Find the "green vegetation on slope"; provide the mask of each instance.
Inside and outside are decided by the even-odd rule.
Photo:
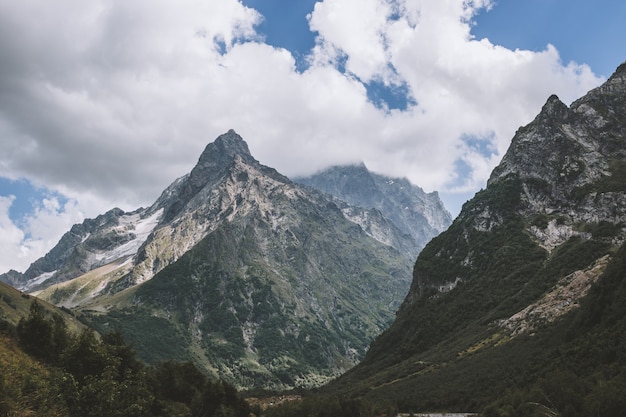
[[[69,334],[60,315],[50,315],[37,301],[33,301],[28,317],[21,319],[16,327],[6,321],[0,322],[0,415],[21,416],[139,417],[144,416],[220,416],[249,417],[249,407],[232,386],[218,381],[211,381],[191,363],[164,362],[148,367],[136,359],[134,351],[126,344],[119,333],[109,333],[99,338],[88,328],[79,334]]]
[[[512,386],[484,409],[485,416],[509,415],[514,416],[535,415],[540,410],[548,410],[557,415],[576,417],[581,416],[611,416],[622,415],[626,406],[626,303],[626,245],[622,245],[598,282],[590,291],[578,310],[564,318],[562,322],[543,331],[536,338],[543,348],[528,352],[535,355],[535,366],[530,369],[535,377],[526,383]]]
[[[592,356],[605,358],[605,364],[620,367],[624,360],[610,353],[623,343],[618,341],[625,333],[616,336],[604,347],[596,343],[595,326],[589,326],[578,334],[576,325],[571,324],[569,334],[560,330],[566,320],[574,320],[571,313],[551,324],[538,324],[538,330],[532,335],[521,335],[514,338],[498,325],[498,320],[510,317],[535,301],[561,278],[575,271],[583,269],[605,254],[611,254],[614,260],[611,269],[624,260],[624,248],[617,252],[606,237],[611,231],[602,224],[587,224],[579,227],[595,231],[591,239],[571,238],[549,254],[535,243],[526,231],[525,219],[516,214],[520,184],[517,178],[511,177],[482,192],[464,208],[466,216],[458,218],[448,230],[429,243],[416,261],[414,287],[398,314],[397,322],[373,343],[364,362],[324,388],[324,392],[351,398],[366,398],[373,402],[390,401],[404,411],[446,410],[451,411],[478,411],[508,392],[527,393],[536,382],[568,370],[580,371],[573,360],[565,360],[564,341],[568,341],[581,357]],[[615,306],[618,300],[589,301],[576,314],[579,322],[585,317],[598,316],[597,322],[602,322],[607,311],[597,312],[590,306]],[[608,381],[591,372],[591,368],[581,377],[597,384]],[[457,284],[451,290],[442,292],[439,287],[451,282]],[[602,281],[606,286],[610,276],[608,268]],[[581,350],[590,343],[597,352]]]
[[[136,289],[128,306],[109,309],[106,313],[86,312],[85,317],[100,331],[116,329],[134,344],[141,358],[151,363],[168,357],[192,360],[221,378],[242,387],[283,388],[297,386],[316,386],[355,364],[364,354],[370,341],[389,324],[408,283],[410,269],[398,252],[367,237],[358,226],[346,221],[338,209],[330,204],[322,210],[316,205],[304,202],[298,205],[277,201],[275,211],[284,210],[285,228],[274,228],[261,211],[252,211],[244,221],[222,224],[179,259]],[[394,270],[387,265],[407,265],[406,270]],[[296,209],[310,212],[306,216],[290,212]]]
[[[335,415],[332,411],[349,404],[358,411],[351,415],[381,415],[384,406],[404,412],[433,411],[474,411],[486,416],[543,416],[547,415],[580,416],[621,416],[626,405],[623,394],[626,390],[626,261],[626,245],[618,250],[612,253],[612,259],[601,278],[582,301],[580,307],[555,322],[542,327],[533,335],[522,335],[510,340],[491,325],[471,327],[479,333],[456,331],[460,340],[446,339],[430,342],[434,345],[404,359],[392,358],[380,365],[383,359],[377,358],[377,368],[359,366],[302,403],[294,403],[271,411],[270,416]],[[578,256],[584,256],[580,263],[585,263],[587,247],[577,240],[568,243],[539,272],[559,270]],[[473,353],[461,350],[478,339],[486,342]],[[445,304],[433,305],[426,299],[426,306],[446,311]],[[379,414],[367,414],[374,407]],[[425,320],[424,312],[420,310],[420,320]],[[439,320],[434,314],[430,319]]]
[[[18,324],[19,320],[29,314],[31,304],[35,298],[12,287],[4,283],[0,282],[0,320],[4,321],[14,326]],[[48,315],[56,314],[62,317],[69,331],[73,333],[79,332],[87,327],[81,322],[75,318],[72,312],[65,308],[59,308],[43,300],[37,299],[41,307],[45,310]]]

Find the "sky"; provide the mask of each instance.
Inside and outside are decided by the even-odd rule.
[[[487,178],[505,152],[517,128],[531,121],[552,93],[568,104],[602,83],[626,58],[626,2],[619,0],[327,0],[91,0],[0,0],[0,271],[23,270],[48,251],[72,225],[116,207],[129,211],[151,205],[167,185],[191,170],[206,145],[232,128],[245,139],[255,159],[288,176],[308,175],[332,165],[364,162],[371,171],[395,177],[405,177],[428,192],[437,191],[454,217],[468,198],[485,186]]]

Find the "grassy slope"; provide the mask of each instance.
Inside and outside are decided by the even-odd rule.
[[[0,282],[0,320],[5,321],[13,325],[17,325],[20,319],[29,316],[30,306],[35,297],[25,294],[6,284]],[[78,320],[67,310],[59,308],[43,300],[37,299],[38,303],[44,308],[49,315],[56,313],[62,316],[67,326],[68,330],[72,333],[78,333],[83,330],[86,326]]]
[[[55,400],[59,397],[58,388],[54,383],[55,379],[55,373],[26,354],[16,345],[15,341],[0,332],[0,385],[0,415],[25,416],[66,416],[67,412],[62,405]]]

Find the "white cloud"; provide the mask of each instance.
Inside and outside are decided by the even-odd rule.
[[[17,260],[24,257],[24,253],[21,244],[24,238],[24,232],[13,223],[9,217],[9,209],[15,198],[13,195],[5,197],[0,195],[0,236],[3,236],[0,240],[0,270],[4,272],[12,268],[19,268],[22,266]]]
[[[29,233],[45,246],[52,230],[45,231],[44,222],[60,216],[68,220],[79,218],[78,211],[91,218],[117,205],[127,210],[151,204],[169,182],[189,171],[208,142],[232,127],[244,137],[255,158],[287,175],[306,174],[332,164],[363,161],[375,171],[408,178],[428,190],[469,191],[479,188],[506,149],[515,129],[531,120],[551,93],[556,93],[567,103],[601,82],[585,65],[563,65],[554,46],[539,52],[510,50],[471,36],[471,18],[490,1],[444,0],[326,0],[317,3],[308,20],[318,37],[306,71],[298,72],[290,52],[264,44],[254,29],[262,17],[236,0],[135,1],[113,0],[80,1],[0,0],[0,153],[0,177],[24,178],[68,196],[75,206],[40,209]],[[403,111],[378,109],[367,98],[366,84],[369,80],[407,88],[415,103]],[[6,218],[8,234],[2,240],[16,255],[24,241]],[[466,137],[486,138],[493,152],[485,154],[463,142]],[[461,165],[471,168],[462,179],[454,169]]]
[[[23,272],[36,259],[45,255],[53,245],[57,243],[61,236],[70,229],[73,224],[84,221],[84,214],[79,210],[75,201],[69,201],[62,205],[56,197],[45,198],[38,203],[33,213],[24,218],[19,227],[14,222],[9,215],[9,210],[16,197],[11,195],[7,197],[0,196],[0,242],[0,271],[5,272],[12,268]]]
[[[315,62],[333,62],[338,53],[346,56],[346,70],[357,76],[364,82],[368,82],[374,79],[389,81],[390,76],[388,67],[389,59],[386,46],[386,31],[389,24],[388,18],[393,12],[390,2],[371,0],[328,0],[316,3],[314,11],[310,18],[310,29],[317,32],[323,37],[324,42],[319,44],[315,51],[317,55]],[[345,18],[350,16],[354,18]]]
[[[328,0],[317,4],[310,23],[319,34],[316,62],[325,62],[324,54],[339,50],[347,55],[346,69],[364,81],[376,78],[371,68],[378,68],[378,76],[387,81],[389,68],[393,68],[396,80],[407,84],[418,106],[401,113],[395,112],[369,128],[370,136],[391,130],[393,146],[379,137],[359,138],[372,145],[371,158],[378,156],[369,166],[399,175],[408,175],[413,181],[430,189],[446,189],[450,182],[459,183],[454,177],[454,163],[460,159],[473,168],[462,189],[475,189],[482,184],[507,147],[516,129],[531,120],[551,93],[558,93],[565,102],[572,101],[600,82],[585,65],[562,65],[557,51],[550,44],[541,52],[510,50],[491,44],[487,39],[477,40],[470,33],[472,16],[482,8],[490,7],[490,1],[409,1],[369,0],[358,2],[363,8],[357,14],[353,1]],[[467,152],[462,143],[462,136],[490,137],[498,152],[495,156]],[[372,59],[373,50],[377,59]]]

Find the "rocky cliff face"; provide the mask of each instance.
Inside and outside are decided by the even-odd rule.
[[[562,370],[567,364],[581,361],[611,368],[619,364],[611,354],[598,361],[579,346],[597,346],[596,339],[615,333],[607,323],[623,327],[624,323],[613,317],[600,326],[602,313],[621,310],[620,301],[612,300],[606,307],[592,304],[609,291],[619,293],[620,284],[613,282],[622,272],[626,237],[626,64],[622,64],[604,85],[591,91],[568,107],[555,96],[550,97],[535,120],[517,131],[506,154],[489,179],[487,187],[464,205],[462,211],[449,228],[426,245],[415,263],[412,286],[391,327],[375,340],[363,362],[331,387],[338,392],[368,392],[368,397],[393,398],[416,407],[446,408],[453,404],[468,404],[491,400],[504,392],[494,393],[492,387],[509,378],[522,385],[550,369]],[[431,393],[420,399],[407,393]],[[575,328],[585,322],[584,333],[578,334]]]
[[[623,186],[623,177],[626,170],[626,153],[625,138],[626,110],[624,106],[624,92],[626,88],[626,70],[623,64],[605,84],[573,103],[569,108],[555,96],[550,97],[541,112],[533,122],[518,131],[501,163],[492,173],[489,184],[501,181],[510,175],[516,175],[523,183],[524,190],[520,214],[526,217],[537,216],[546,216],[547,224],[530,228],[533,235],[548,249],[554,248],[572,236],[579,234],[575,229],[576,224],[606,221],[617,225],[626,219],[626,203]]]
[[[44,288],[56,283],[67,281],[116,260],[129,258],[135,255],[140,247],[147,239],[150,233],[157,225],[161,216],[162,210],[155,213],[145,209],[139,209],[131,213],[126,213],[120,209],[116,208],[94,219],[87,219],[81,224],[74,225],[61,239],[57,245],[47,254],[33,263],[23,274],[14,271],[0,276],[1,280],[23,290],[34,291]]]
[[[401,232],[410,236],[414,247],[411,249],[413,257],[435,236],[447,229],[452,221],[451,215],[445,208],[437,193],[426,193],[419,187],[410,183],[406,178],[392,178],[370,172],[364,164],[332,167],[309,177],[296,178],[296,181],[329,194],[347,203],[351,207],[344,210],[348,217],[361,220],[365,226],[369,217],[377,215],[372,212],[377,211]],[[363,208],[355,211],[354,207]]]
[[[575,102],[569,108],[555,96],[550,97],[535,120],[518,130],[508,151],[490,177],[487,189],[468,202],[456,221],[456,234],[460,233],[465,246],[469,245],[468,237],[477,232],[490,232],[502,227],[514,220],[520,222],[520,229],[542,248],[550,252],[575,236],[585,241],[593,239],[597,227],[611,229],[611,243],[618,246],[623,243],[626,220],[626,109],[624,96],[626,92],[626,66],[622,65],[606,83]],[[415,277],[419,287],[428,287],[430,282],[437,286],[464,279],[462,276],[432,281],[433,277],[429,272],[421,276],[417,270]],[[464,266],[472,266],[474,251],[470,250],[460,263]]]
[[[271,168],[263,166],[251,156],[244,140],[231,130],[207,146],[193,170],[167,188],[151,207],[127,213],[117,209],[73,227],[47,256],[34,263],[24,276],[10,277],[40,297],[73,310],[101,330],[120,329],[146,360],[192,359],[214,373],[242,387],[285,388],[316,385],[356,364],[363,356],[371,339],[387,326],[409,286],[412,258],[395,246],[397,231],[381,216],[368,218],[368,231],[343,215],[350,207],[344,202],[342,208],[322,193],[297,185]]]

